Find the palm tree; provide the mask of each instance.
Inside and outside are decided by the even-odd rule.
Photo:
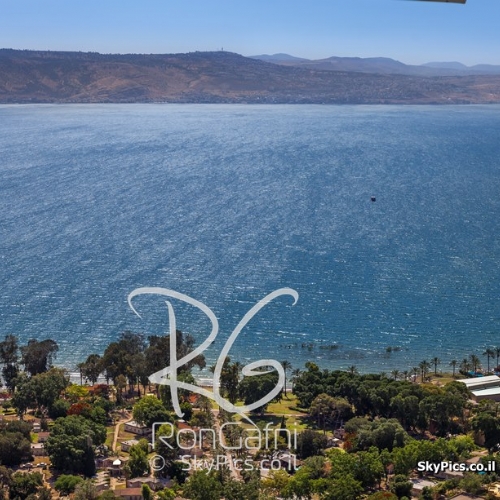
[[[432,360],[432,364],[434,365],[434,371],[436,377],[437,375],[437,367],[440,363],[441,361],[438,357],[434,357]]]
[[[85,364],[84,362],[81,362],[77,364],[76,367],[78,369],[80,377],[80,385],[84,386],[83,385],[83,372]]]
[[[419,368],[418,367],[414,367],[411,369],[411,373],[412,373],[414,377],[414,381],[416,381],[417,376],[419,372]]]
[[[352,365],[346,370],[352,375],[357,374],[358,372],[357,368],[355,367],[357,366]]]
[[[490,357],[493,359],[495,356],[495,351],[491,348],[487,348],[483,354],[487,356],[487,371],[489,374],[490,370]]]
[[[500,352],[500,347],[497,347],[493,350],[495,351],[496,359],[496,364],[497,368],[499,366]]]
[[[464,373],[465,374],[470,370],[471,366],[471,365],[468,359],[466,358],[465,358],[461,361],[460,366],[460,371]]]
[[[402,373],[405,381],[407,381],[408,380],[409,372],[408,370],[404,370]]]
[[[396,379],[398,378],[400,374],[399,370],[395,369],[391,371],[391,374],[394,380],[398,380]]]
[[[423,384],[424,380],[424,379],[431,365],[430,364],[427,360],[423,360],[423,361],[419,363],[419,367],[421,372],[421,381]]]
[[[302,373],[301,369],[297,368],[295,369],[293,369],[291,373],[292,377],[292,384],[294,384],[299,377],[300,377]]]
[[[474,372],[475,374],[480,367],[480,364],[481,366],[480,360],[477,355],[473,354],[472,353],[469,357],[470,363]]]
[[[455,377],[455,373],[457,364],[458,364],[457,360],[452,360],[449,364],[451,367],[452,365],[453,373],[453,377]]]
[[[282,361],[281,364],[284,370],[285,376],[284,384],[284,388],[283,389],[286,397],[287,397],[286,386],[286,376],[287,370],[291,369],[292,367],[291,363],[289,361],[285,360],[286,361]]]

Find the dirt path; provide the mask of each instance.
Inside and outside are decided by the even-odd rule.
[[[116,453],[116,447],[119,434],[120,425],[121,425],[131,420],[131,416],[127,412],[123,412],[123,415],[121,419],[116,423],[114,433],[114,437],[112,447],[112,451]]]

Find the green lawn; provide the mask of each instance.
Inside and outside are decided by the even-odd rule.
[[[308,419],[308,414],[300,411],[296,409],[297,402],[297,398],[289,393],[288,398],[284,398],[280,401],[269,404],[265,411],[264,415],[250,415],[251,420],[257,424],[262,421],[263,425],[273,422],[273,427],[278,427],[281,423],[282,417],[285,416],[287,429],[291,431],[295,430],[298,432],[310,427]],[[244,427],[251,427],[251,425],[242,420],[240,416],[236,415],[234,420],[240,421]],[[240,406],[239,402],[236,406]]]

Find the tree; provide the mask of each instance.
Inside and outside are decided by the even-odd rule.
[[[438,357],[434,357],[432,360],[432,363],[434,367],[434,375],[437,376],[437,367],[441,362],[441,361]]]
[[[423,383],[430,367],[430,363],[428,361],[424,360],[423,361],[419,363],[419,366],[421,374],[421,382]]]
[[[18,340],[16,336],[12,335],[6,335],[4,341],[0,343],[0,362],[4,365],[2,369],[2,375],[6,386],[10,392],[14,392],[15,386],[15,379],[19,373],[18,366]]]
[[[494,349],[490,348],[487,348],[483,354],[487,356],[487,371],[489,374],[490,370],[490,357],[492,360],[495,356],[495,352]]]
[[[81,372],[84,378],[90,381],[93,386],[97,381],[101,372],[103,371],[103,361],[100,355],[96,354],[90,354],[81,367]]]
[[[451,367],[452,365],[453,373],[453,377],[455,377],[456,365],[457,367],[458,361],[454,359],[455,360],[452,360],[449,364]]]
[[[172,417],[163,404],[156,396],[150,395],[140,399],[133,407],[133,417],[135,421],[142,425],[150,427],[152,426],[154,422],[168,422],[172,421]]]
[[[0,434],[13,433],[19,433],[23,435],[26,439],[31,440],[31,431],[32,427],[29,423],[17,420],[9,420],[11,421],[4,420],[0,420]]]
[[[0,434],[0,464],[7,466],[18,466],[21,462],[29,460],[32,457],[30,441],[20,432],[6,432]]]
[[[38,374],[28,378],[24,373],[17,377],[16,382],[16,391],[12,399],[12,404],[17,410],[18,414],[22,416],[29,407],[37,408],[45,415],[49,409],[59,397],[61,393],[68,384],[69,379],[65,370],[60,368],[51,368],[49,371]]]
[[[245,404],[248,405],[259,400],[271,392],[276,386],[278,382],[278,375],[276,371],[268,373],[264,373],[260,375],[245,377],[240,383],[240,395],[244,400]],[[262,414],[265,410],[265,409],[269,403],[266,403],[258,409]]]
[[[283,390],[285,394],[285,397],[287,397],[286,386],[286,379],[287,371],[292,369],[292,365],[289,361],[285,360],[281,362],[281,364],[283,368],[285,376],[284,382],[284,386]]]
[[[485,440],[485,445],[490,451],[495,450],[500,442],[500,423],[496,417],[486,412],[481,412],[473,417],[471,424],[474,431],[483,433]]]
[[[157,492],[156,496],[158,500],[175,500],[176,496],[175,491],[172,489],[168,488],[164,488],[164,489]]]
[[[331,418],[334,413],[336,408],[335,401],[333,397],[323,393],[317,396],[313,401],[309,409],[309,412],[311,416],[316,418],[318,428],[322,427],[321,426],[321,421],[323,424],[323,430],[325,427],[326,420]]]
[[[391,491],[399,498],[406,497],[411,498],[411,493],[413,488],[413,484],[409,481],[407,476],[399,474],[395,476],[393,481],[391,485]]]
[[[37,491],[36,500],[52,500],[53,497],[50,489],[46,487],[42,487]]]
[[[3,488],[7,488],[10,486],[11,482],[12,470],[2,465],[0,465],[0,490],[1,492]],[[1,495],[0,498],[2,498]]]
[[[474,473],[466,473],[463,478],[460,482],[460,487],[468,493],[473,495],[477,495],[481,493],[484,488],[482,479],[481,475]]]
[[[116,394],[117,398],[117,403],[121,404],[123,397],[123,391],[126,387],[127,380],[125,376],[121,374],[118,374],[114,380],[114,384],[116,388],[117,392]]]
[[[63,496],[67,496],[75,491],[76,486],[84,480],[81,477],[73,475],[66,475],[64,474],[59,476],[54,484],[54,488]]]
[[[149,346],[145,351],[146,364],[150,374],[154,373],[170,365],[170,336],[148,336]],[[176,355],[177,359],[181,359],[194,350],[195,342],[194,337],[189,334],[184,335],[182,331],[176,330]],[[201,354],[196,356],[186,364],[179,368],[179,374],[185,372],[191,372],[193,367],[197,366],[201,369],[205,368],[206,364],[205,357]]]
[[[298,368],[294,369],[293,369],[291,373],[292,375],[292,383],[295,384],[296,379],[298,379],[302,373],[302,370]]]
[[[16,380],[19,374],[19,368],[15,365],[7,365],[2,368],[2,376],[5,382],[5,385],[12,394],[15,390],[16,384]]]
[[[408,440],[408,436],[402,427],[399,421],[395,419],[381,419],[373,421],[363,418],[358,417],[350,420],[346,423],[345,428],[346,432],[354,437],[354,446],[356,450],[369,450],[373,445],[381,451],[385,449],[391,451],[395,448],[404,446]]]
[[[98,500],[99,494],[92,480],[88,479],[78,484],[75,489],[74,496],[74,500]]]
[[[223,498],[226,500],[259,500],[259,495],[260,483],[259,478],[248,480],[250,481],[238,481],[231,478],[225,480],[223,486]]]
[[[31,426],[25,422],[17,421],[0,421],[0,464],[6,466],[17,466],[22,462],[30,459],[32,455],[30,441],[30,436]]]
[[[104,353],[102,360],[102,367],[106,372],[106,376],[112,378],[116,386],[116,378],[121,375],[126,377],[131,385],[134,384],[137,378],[137,374],[134,369],[132,359],[135,354],[144,352],[145,348],[145,341],[143,335],[127,331],[122,333],[117,341],[109,344]]]
[[[463,407],[465,402],[462,394],[450,391],[446,392],[442,391],[425,397],[419,404],[419,419],[426,420],[427,426],[432,422],[437,424],[439,436],[447,433],[455,417],[461,417],[463,412]]]
[[[373,447],[368,451],[364,452],[360,452],[357,454],[356,467],[354,471],[354,476],[356,480],[360,481],[360,482],[364,488],[370,488],[379,485],[384,474],[384,468],[377,449]]]
[[[65,369],[59,368],[52,368],[47,371],[34,376],[29,380],[30,389],[35,395],[35,402],[36,406],[44,415],[48,410],[60,396],[69,383],[69,377]]]
[[[363,488],[360,482],[354,479],[354,478],[351,474],[347,474],[334,480],[328,488],[322,498],[325,500],[355,500],[359,499],[362,492],[363,492]]]
[[[176,434],[169,425],[162,425],[157,429],[156,436],[155,450],[157,455],[161,456],[165,462],[165,467],[157,471],[155,475],[161,477],[166,477],[177,478],[178,482],[182,484],[188,475],[183,464],[175,461],[180,454],[182,454],[177,443]]]
[[[43,484],[43,477],[39,472],[29,473],[16,472],[11,477],[11,482],[9,488],[9,496],[12,500],[17,498],[24,500],[30,495],[34,495]]]
[[[98,446],[104,443],[106,438],[106,428],[80,416],[69,416],[57,420],[45,445],[48,454],[54,467],[62,472],[75,473],[81,473],[90,478],[95,472],[94,453],[94,446]]]
[[[307,429],[299,434],[297,438],[297,453],[300,458],[304,459],[316,455],[320,455],[327,445],[327,440],[326,436],[320,433]]]
[[[59,348],[57,344],[54,340],[48,339],[39,342],[35,339],[31,339],[26,346],[21,346],[21,364],[25,365],[25,370],[32,376],[45,372],[52,366],[52,362],[55,358]]]
[[[80,385],[71,383],[67,386],[64,393],[66,398],[72,403],[78,402],[82,399],[89,397],[89,391],[87,387]]]
[[[318,427],[322,426],[324,431],[327,422],[329,423],[339,418],[346,419],[352,417],[352,407],[346,399],[342,398],[335,398],[324,393],[317,396],[312,402],[309,411],[310,415],[316,418]]]
[[[460,363],[460,372],[465,375],[468,373],[471,368],[471,365],[468,359],[466,358],[464,358]]]
[[[236,403],[238,396],[240,372],[240,363],[236,362],[231,364],[230,357],[226,357],[222,367],[219,383],[222,396],[227,398],[232,404]],[[213,374],[215,371],[216,365],[214,365],[209,369]]]
[[[480,367],[481,365],[480,360],[477,355],[473,354],[472,354],[470,355],[469,356],[470,364],[472,368],[472,370],[476,373]]]
[[[56,419],[67,416],[67,412],[71,405],[67,400],[60,398],[55,400],[53,404],[49,407],[49,411],[48,413],[49,417],[55,420]]]
[[[183,490],[183,496],[193,500],[218,500],[221,498],[223,489],[221,484],[217,478],[216,474],[213,471],[207,474],[207,471],[199,470],[193,473]]]
[[[131,447],[129,451],[130,458],[126,465],[126,471],[130,478],[140,477],[144,475],[149,472],[149,463],[147,455],[147,441],[145,446],[140,441],[140,443]]]
[[[143,500],[153,500],[153,495],[152,491],[148,485],[147,484],[143,484],[141,490],[141,492]]]
[[[500,347],[497,347],[493,350],[495,351],[496,361],[496,367],[500,366],[499,365],[500,351]]]
[[[18,361],[18,338],[14,335],[6,335],[4,341],[0,342],[0,362],[6,365],[15,365]]]

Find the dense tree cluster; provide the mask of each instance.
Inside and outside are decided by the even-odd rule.
[[[31,426],[25,422],[17,421],[0,421],[0,465],[11,467],[16,466],[32,457],[30,437]]]
[[[394,418],[398,419],[406,430],[414,429],[425,430],[433,426],[439,435],[457,431],[463,421],[465,404],[468,398],[468,392],[464,384],[453,382],[442,388],[433,385],[417,384],[406,381],[391,379],[383,375],[362,375],[341,371],[320,370],[314,363],[307,363],[305,371],[295,378],[294,391],[302,407],[311,408],[317,397],[324,395],[337,399],[341,398],[348,402],[355,415],[389,419]],[[339,410],[334,409],[328,414],[331,419],[340,414]]]
[[[255,471],[243,471],[241,481],[234,480],[228,470],[196,472],[189,477],[179,459],[182,450],[174,440],[170,424],[157,430],[155,452],[165,459],[165,467],[156,475],[174,477],[185,498],[209,500],[213,498],[263,500],[279,497],[285,499],[355,500],[361,496],[377,500],[410,497],[412,487],[408,476],[420,461],[434,462],[466,460],[475,446],[470,436],[450,437],[453,433],[471,431],[484,441],[491,454],[486,459],[499,461],[496,455],[500,444],[499,404],[485,401],[472,408],[467,402],[469,394],[464,384],[452,382],[441,387],[424,383],[431,368],[436,373],[441,360],[435,358],[429,363],[423,361],[414,374],[422,383],[399,380],[397,369],[390,375],[359,375],[353,366],[347,372],[323,370],[313,363],[307,363],[305,371],[293,370],[294,392],[301,407],[307,410],[310,428],[299,434],[294,452],[304,462],[292,476],[284,470],[271,472],[263,481]],[[153,389],[153,393],[141,398],[149,384],[148,376],[170,365],[170,338],[125,332],[100,355],[92,354],[78,366],[82,379],[92,384],[92,388],[70,383],[66,371],[51,366],[58,349],[55,341],[31,341],[20,347],[16,336],[8,335],[0,345],[0,361],[6,387],[12,394],[11,404],[22,418],[29,409],[44,421],[48,416],[55,420],[45,447],[55,468],[64,474],[56,481],[56,489],[77,499],[100,498],[95,486],[78,475],[90,477],[94,474],[96,449],[106,441],[106,425],[111,422],[113,409],[128,406],[137,423],[150,427],[156,422],[170,422],[175,426],[169,386],[162,385]],[[31,459],[30,426],[22,421],[0,423],[0,492],[9,490],[12,498],[50,498],[36,475],[26,474],[22,477],[6,468]],[[264,371],[257,376],[242,377],[242,365],[227,358],[223,364],[220,382],[221,395],[233,403],[251,404],[271,392],[279,381],[277,371]],[[230,417],[223,411],[213,414],[211,401],[203,397],[195,398],[187,391],[179,390],[179,399],[185,422],[209,429],[219,420],[226,423]],[[482,477],[466,475],[462,480],[445,481],[423,495],[429,498],[459,487],[471,493],[482,491],[485,481],[498,479],[493,472]],[[125,470],[126,477],[141,477],[150,471],[147,441],[132,446]],[[179,370],[178,380],[194,383],[192,368],[205,366],[204,356],[198,356]],[[194,338],[176,331],[177,357],[181,358],[194,348]],[[328,433],[342,425],[345,431],[344,450],[329,449]],[[223,433],[229,445],[238,444],[243,427],[229,425]],[[105,384],[96,385],[102,375],[113,381],[114,389]],[[164,490],[157,498],[174,498],[174,490]],[[273,450],[260,450],[260,455],[271,459]],[[153,493],[145,486],[142,497],[152,498]],[[440,437],[434,441],[422,438],[430,433]],[[388,491],[374,493],[383,483]],[[285,372],[291,369],[290,363],[282,362]],[[471,357],[470,363],[477,368],[478,361]],[[281,426],[286,429],[286,420],[283,416]],[[283,439],[279,448],[287,448]],[[491,350],[488,360],[496,354]],[[226,453],[218,447],[216,453]]]
[[[53,465],[57,469],[64,472],[73,473],[80,473],[90,477],[95,474],[95,456],[94,447],[101,445],[105,442],[106,436],[106,428],[94,422],[79,415],[73,415],[67,417],[58,419],[53,426],[45,447]]]

